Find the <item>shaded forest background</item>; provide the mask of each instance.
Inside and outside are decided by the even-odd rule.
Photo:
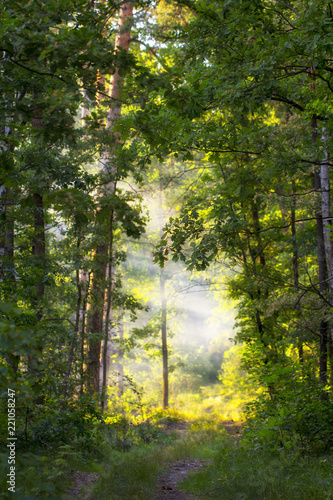
[[[330,1],[192,0],[123,2],[70,0],[4,0],[1,5],[0,114],[0,358],[2,442],[7,442],[7,388],[16,392],[16,421],[19,498],[57,498],[58,481],[73,455],[102,457],[108,446],[126,453],[132,446],[157,441],[155,423],[176,410],[213,417],[243,420],[248,449],[269,449],[295,456],[330,457],[332,438],[333,328],[333,251],[331,229],[333,17]],[[55,470],[45,457],[47,451],[59,461]],[[31,485],[37,469],[41,473],[36,485]],[[7,454],[4,448],[3,469],[7,468]],[[3,499],[7,489],[3,480]]]

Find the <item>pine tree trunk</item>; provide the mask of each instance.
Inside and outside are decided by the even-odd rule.
[[[103,324],[105,305],[105,291],[107,263],[110,258],[112,261],[113,245],[113,238],[110,233],[108,236],[109,244],[102,245],[97,248],[96,253],[101,264],[99,271],[95,272],[93,277],[92,292],[98,299],[92,308],[92,313],[90,316],[88,331],[93,332],[97,338],[89,340],[87,375],[90,393],[97,393],[100,389],[100,365],[101,349],[103,333]],[[111,78],[110,91],[110,98],[114,104],[110,108],[106,122],[106,128],[111,130],[121,114],[121,108],[120,93],[123,82],[123,77],[119,74],[119,70],[117,67]],[[115,49],[125,51],[129,50],[131,22],[133,11],[133,4],[127,3],[122,6],[120,13],[120,20],[117,38],[115,44]],[[105,152],[102,159],[102,169],[105,174],[112,175],[114,180],[104,187],[106,193],[111,193],[115,191],[116,187],[116,170],[113,164],[114,151],[112,149]],[[102,368],[104,383],[108,380],[108,362],[105,358],[104,365],[106,366]],[[105,351],[107,354],[109,347],[110,337],[108,333],[105,339]],[[112,306],[112,296],[111,298],[111,308]]]

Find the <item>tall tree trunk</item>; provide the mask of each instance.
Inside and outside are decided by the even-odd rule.
[[[84,372],[85,361],[85,344],[86,322],[87,308],[88,298],[91,276],[91,271],[88,274],[81,270],[81,283],[84,288],[83,297],[81,318],[80,341],[80,395],[82,396],[84,392],[85,376],[84,377],[85,371]]]
[[[162,361],[163,365],[162,372],[162,404],[164,409],[168,407],[169,403],[169,379],[168,356],[167,329],[167,302],[165,292],[165,284],[166,280],[164,270],[162,267],[160,270],[160,289],[161,311],[161,330],[162,352]],[[162,195],[163,191],[163,182],[161,168],[159,168],[159,205],[158,207],[159,211],[159,215],[163,220],[163,199]],[[161,232],[160,236],[163,234]]]
[[[90,308],[87,319],[88,343],[87,368],[87,386],[90,394],[98,393],[100,388],[100,366],[101,344],[103,333],[103,321],[105,298],[106,269],[107,265],[108,245],[100,245],[97,249],[95,254],[92,286],[90,300]]]
[[[333,306],[333,243],[331,239],[331,221],[330,198],[330,182],[329,175],[330,171],[329,156],[327,149],[327,137],[326,130],[323,129],[322,134],[322,139],[325,155],[324,159],[321,165],[320,176],[321,199],[322,217],[323,236],[327,269],[328,281],[329,297],[330,305]],[[330,332],[330,344],[333,339],[333,326],[331,321],[327,329],[327,322],[326,321],[326,329],[321,328],[320,335],[320,377],[323,383],[327,383],[328,334],[328,329]]]
[[[34,258],[34,265],[36,269],[36,274],[35,293],[32,301],[32,305],[36,313],[36,317],[37,323],[41,321],[43,314],[43,302],[45,290],[44,280],[43,279],[45,272],[46,241],[45,236],[45,224],[43,199],[42,195],[38,193],[33,193],[33,199],[34,205],[33,209],[34,227],[34,231],[32,251]],[[42,372],[40,367],[40,363],[42,356],[43,345],[39,339],[36,353],[28,356],[28,368],[29,374],[33,377],[35,390],[37,397],[34,403],[39,404],[43,403],[44,399],[41,386]]]
[[[316,217],[317,221],[317,236],[318,246],[317,251],[318,255],[319,277],[319,289],[321,293],[325,293],[327,289],[326,272],[326,266],[325,251],[323,227],[321,214],[319,212]],[[319,369],[320,379],[325,385],[327,382],[327,353],[328,331],[328,323],[326,318],[321,318],[319,334],[320,336],[319,345]],[[317,177],[317,185],[320,184],[320,179],[318,174]]]
[[[13,195],[10,189],[4,186],[0,186],[0,281],[15,281],[14,258],[14,221],[9,209]],[[0,130],[1,135],[5,137],[5,140],[0,141],[0,147],[3,152],[13,153],[14,148],[7,139],[11,134],[11,129],[7,125]],[[10,293],[9,296],[4,298],[11,300]]]
[[[163,390],[162,394],[163,406],[164,409],[168,407],[169,401],[169,388],[168,357],[167,334],[167,305],[165,293],[165,281],[163,269],[161,269],[160,274],[160,285],[161,307],[161,324],[162,346],[163,372]]]
[[[7,186],[0,185],[0,281],[7,281],[15,279],[14,266],[14,222],[8,213],[10,198],[10,191]],[[7,117],[5,120],[6,125],[2,126],[0,129],[1,140],[0,141],[0,148],[3,153],[13,153],[14,149],[13,145],[10,144],[9,138],[12,132],[9,125],[11,120]],[[5,109],[12,106],[5,102]]]
[[[295,183],[293,180],[292,185],[293,194],[291,212],[291,230],[292,236],[293,254],[292,258],[293,272],[293,279],[295,291],[297,292],[299,285],[299,261],[298,263],[299,258],[297,242],[296,231],[296,188]],[[298,354],[299,362],[303,365],[304,361],[303,342],[298,337]],[[296,309],[299,310],[299,304]]]
[[[327,267],[328,280],[330,303],[331,307],[333,304],[333,243],[331,239],[331,234],[332,230],[331,221],[330,198],[330,181],[329,176],[330,170],[329,159],[330,161],[327,145],[328,137],[325,129],[323,129],[322,136],[322,140],[324,147],[325,157],[321,165],[320,176],[321,199],[322,217],[325,251]]]
[[[12,194],[9,189],[2,187],[0,190],[0,282],[4,281],[7,285],[4,290],[3,299],[16,303],[16,285],[15,278],[14,255],[14,220],[12,215],[9,210]],[[10,352],[8,354],[7,361],[13,371],[14,381],[17,381],[19,362],[20,364],[20,354]]]
[[[96,256],[98,256],[100,270],[94,273],[92,289],[93,293],[98,299],[95,305],[92,309],[88,330],[95,333],[98,338],[89,341],[87,373],[89,385],[89,389],[91,393],[99,392],[100,386],[100,367],[101,341],[103,334],[104,301],[108,252],[112,255],[113,249],[109,242],[113,242],[113,238],[110,233],[108,236],[109,244],[104,244],[98,247],[96,251]],[[106,128],[111,130],[120,116],[122,104],[120,100],[120,94],[123,82],[123,78],[120,74],[117,67],[111,78],[109,95],[113,103],[110,107],[106,122]],[[125,3],[120,10],[120,19],[118,33],[115,44],[115,50],[128,51],[130,40],[131,21],[133,12],[133,5],[130,3]],[[104,193],[111,193],[115,191],[116,187],[116,169],[113,162],[114,152],[112,149],[104,152],[102,159],[102,168],[105,174],[114,177],[104,189]],[[103,370],[103,381],[105,385],[108,378],[107,367],[108,362],[105,358]],[[105,352],[108,353],[108,345],[110,341],[109,333],[105,339]]]
[[[121,345],[118,349],[118,397],[122,397],[122,396],[124,392],[124,368],[123,363],[124,353],[123,348]],[[118,335],[121,342],[124,338],[124,329],[123,320],[121,317],[119,322],[118,329]]]
[[[39,321],[42,316],[41,304],[45,291],[45,287],[43,277],[45,270],[46,241],[45,236],[45,224],[43,198],[42,195],[38,193],[33,193],[34,207],[33,211],[34,221],[33,253],[35,259],[35,264],[39,269],[38,277],[36,285],[36,296],[35,303],[37,318]]]
[[[107,299],[106,306],[105,331],[103,348],[102,371],[102,409],[107,408],[108,402],[107,391],[110,368],[111,345],[112,339],[111,337],[112,333],[113,309],[112,308],[113,282],[113,233],[114,213],[112,209],[110,220],[110,238],[109,251],[108,274]]]
[[[325,293],[327,289],[327,264],[325,248],[324,228],[322,212],[323,206],[322,202],[321,210],[317,212],[316,216],[317,236],[317,255],[319,279],[319,290],[321,293]],[[319,376],[324,385],[327,383],[327,348],[328,334],[329,324],[325,316],[321,320],[319,330]],[[322,194],[321,177],[321,172],[315,172],[314,177],[314,186],[316,190]],[[317,128],[317,121],[314,116],[311,122],[312,130],[312,140],[313,144],[316,144],[318,135]]]
[[[62,393],[63,396],[66,397],[69,379],[74,357],[74,352],[75,344],[77,340],[80,324],[80,320],[82,297],[82,285],[80,279],[80,272],[78,268],[76,272],[77,300],[75,324],[72,336],[70,345],[68,358],[66,371]],[[78,239],[77,245],[78,251],[80,247],[80,239]]]

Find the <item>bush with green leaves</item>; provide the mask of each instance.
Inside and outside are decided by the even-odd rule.
[[[291,449],[298,449],[305,453],[312,453],[329,452],[333,446],[333,403],[331,395],[323,385],[311,372],[309,368],[304,367],[300,368],[294,365],[283,367],[278,365],[270,368],[269,380],[267,379],[269,389],[256,400],[248,404],[245,414],[247,418],[245,434],[249,440],[257,446]]]

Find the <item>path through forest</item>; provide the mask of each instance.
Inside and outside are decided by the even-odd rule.
[[[199,470],[207,466],[212,462],[208,459],[204,460],[186,458],[177,461],[169,466],[167,470],[159,476],[158,485],[158,491],[154,500],[199,500],[199,498],[193,495],[188,494],[181,490],[179,484],[187,478],[191,472]],[[232,420],[224,422],[224,426],[230,438],[233,439],[237,437],[239,430],[239,426]],[[186,422],[173,422],[172,428],[180,435],[184,434],[188,428],[190,424]]]
[[[158,484],[158,491],[155,500],[192,500],[196,498],[182,491],[178,485],[188,476],[189,472],[196,471],[209,464],[211,460],[186,459],[179,460],[169,467],[167,471],[160,476]]]
[[[157,479],[156,488],[154,497],[148,500],[201,500],[197,496],[184,492],[181,488],[181,483],[191,475],[191,473],[199,470],[210,465],[211,459],[198,459],[187,456],[183,456],[177,460],[167,463],[163,471],[159,475]],[[88,500],[90,498],[89,491],[92,492],[93,484],[101,474],[85,472],[76,472],[73,477],[74,481],[71,487],[67,492],[66,499],[77,498]],[[163,431],[167,434],[172,434],[176,433],[180,439],[186,435],[192,423],[182,420],[176,421],[172,419],[166,418],[162,422]],[[223,424],[230,438],[233,439],[237,437],[239,431],[239,427],[233,420],[223,422]]]

